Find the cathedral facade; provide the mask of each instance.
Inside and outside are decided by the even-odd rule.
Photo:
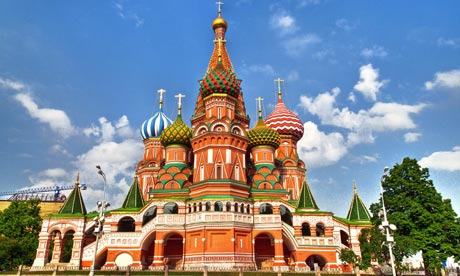
[[[214,47],[205,76],[201,79],[194,112],[191,119],[191,128],[183,121],[181,111],[181,95],[177,95],[179,102],[177,116],[173,122],[163,112],[162,97],[164,90],[160,90],[160,104],[158,112],[144,122],[140,130],[145,148],[144,153],[136,167],[135,176],[124,202],[120,208],[101,213],[102,217],[87,213],[79,188],[78,177],[75,187],[58,213],[44,218],[33,270],[49,266],[65,266],[77,268],[115,269],[128,266],[138,269],[162,269],[165,265],[172,269],[220,268],[273,269],[279,266],[283,269],[319,269],[344,267],[338,256],[342,248],[350,248],[360,257],[359,237],[361,230],[371,226],[368,211],[355,190],[347,217],[342,219],[331,212],[319,210],[310,189],[306,176],[306,166],[297,153],[297,143],[304,133],[303,123],[283,102],[281,88],[278,84],[278,103],[268,117],[263,119],[259,100],[259,113],[255,126],[250,129],[250,119],[246,112],[241,82],[237,77],[227,50],[225,36],[228,26],[219,9],[218,15],[211,25],[215,34]],[[66,245],[70,253],[64,254]]]

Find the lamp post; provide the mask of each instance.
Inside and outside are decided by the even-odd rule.
[[[383,219],[382,223],[379,227],[380,230],[383,231],[386,237],[386,245],[388,246],[390,257],[390,262],[393,276],[397,276],[396,275],[394,260],[393,251],[394,237],[391,235],[390,230],[394,231],[397,229],[395,225],[389,223],[387,216],[386,207],[385,208],[384,198],[383,181],[386,179],[389,168],[385,166],[383,175],[382,175],[380,183],[381,197],[383,212]]]
[[[99,213],[94,219],[95,223],[95,227],[94,234],[96,235],[95,248],[94,253],[93,260],[90,271],[89,276],[94,276],[95,266],[97,254],[99,240],[100,238],[103,234],[103,226],[105,219],[104,210],[105,212],[106,208],[110,206],[110,203],[105,201],[106,182],[106,178],[105,173],[104,173],[99,165],[95,166],[98,170],[98,174],[101,175],[104,181],[103,192],[103,196],[102,201],[98,201],[97,204],[98,209]]]

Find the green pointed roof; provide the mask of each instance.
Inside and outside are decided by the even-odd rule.
[[[298,211],[315,211],[319,210],[319,208],[316,203],[313,196],[309,186],[306,180],[305,180],[302,186],[300,197],[297,208]]]
[[[79,173],[77,173],[77,178],[75,182],[75,187],[67,198],[63,205],[58,212],[58,214],[63,214],[67,215],[68,214],[73,214],[71,215],[77,214],[86,215],[87,213],[81,193],[79,185]]]
[[[138,177],[134,176],[133,182],[130,187],[130,189],[122,205],[122,208],[134,208],[139,209],[143,207],[144,206],[144,202],[139,186],[138,181]]]
[[[352,201],[347,215],[347,219],[351,221],[370,221],[370,214],[365,205],[359,196],[357,192],[356,184],[357,183],[353,182],[354,188],[354,193]]]

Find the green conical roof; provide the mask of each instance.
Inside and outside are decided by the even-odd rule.
[[[58,212],[58,214],[77,214],[86,215],[87,213],[82,197],[79,185],[79,173],[78,173],[74,188],[70,194],[67,198],[63,205]]]
[[[133,182],[130,187],[130,189],[122,205],[122,208],[141,208],[144,206],[144,202],[139,186],[138,182],[138,178],[136,175],[133,180]]]
[[[352,201],[347,215],[347,219],[351,221],[370,221],[370,214],[357,192],[356,184],[354,181],[354,193]]]
[[[316,203],[313,196],[309,186],[306,180],[305,180],[302,186],[302,188],[297,208],[298,211],[312,211],[319,210],[319,208]]]

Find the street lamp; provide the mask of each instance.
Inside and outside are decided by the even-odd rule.
[[[103,234],[103,226],[105,219],[104,212],[106,208],[110,206],[110,203],[105,201],[106,179],[105,173],[104,173],[99,165],[95,166],[98,170],[98,174],[102,176],[104,181],[103,192],[103,197],[102,201],[98,201],[97,204],[98,209],[99,213],[94,219],[95,223],[95,226],[94,233],[96,237],[96,240],[94,253],[93,260],[90,271],[89,276],[94,276],[95,265],[96,261],[98,246],[99,240],[100,238]]]
[[[387,214],[383,196],[384,192],[383,187],[383,181],[386,179],[389,168],[385,166],[383,175],[381,177],[380,185],[381,193],[381,197],[383,212],[383,219],[382,223],[379,227],[380,230],[383,231],[386,237],[386,245],[388,246],[390,257],[390,262],[392,270],[392,276],[396,276],[395,266],[394,261],[393,251],[394,237],[391,235],[390,230],[394,231],[397,229],[395,225],[389,223],[389,222],[387,218]]]

